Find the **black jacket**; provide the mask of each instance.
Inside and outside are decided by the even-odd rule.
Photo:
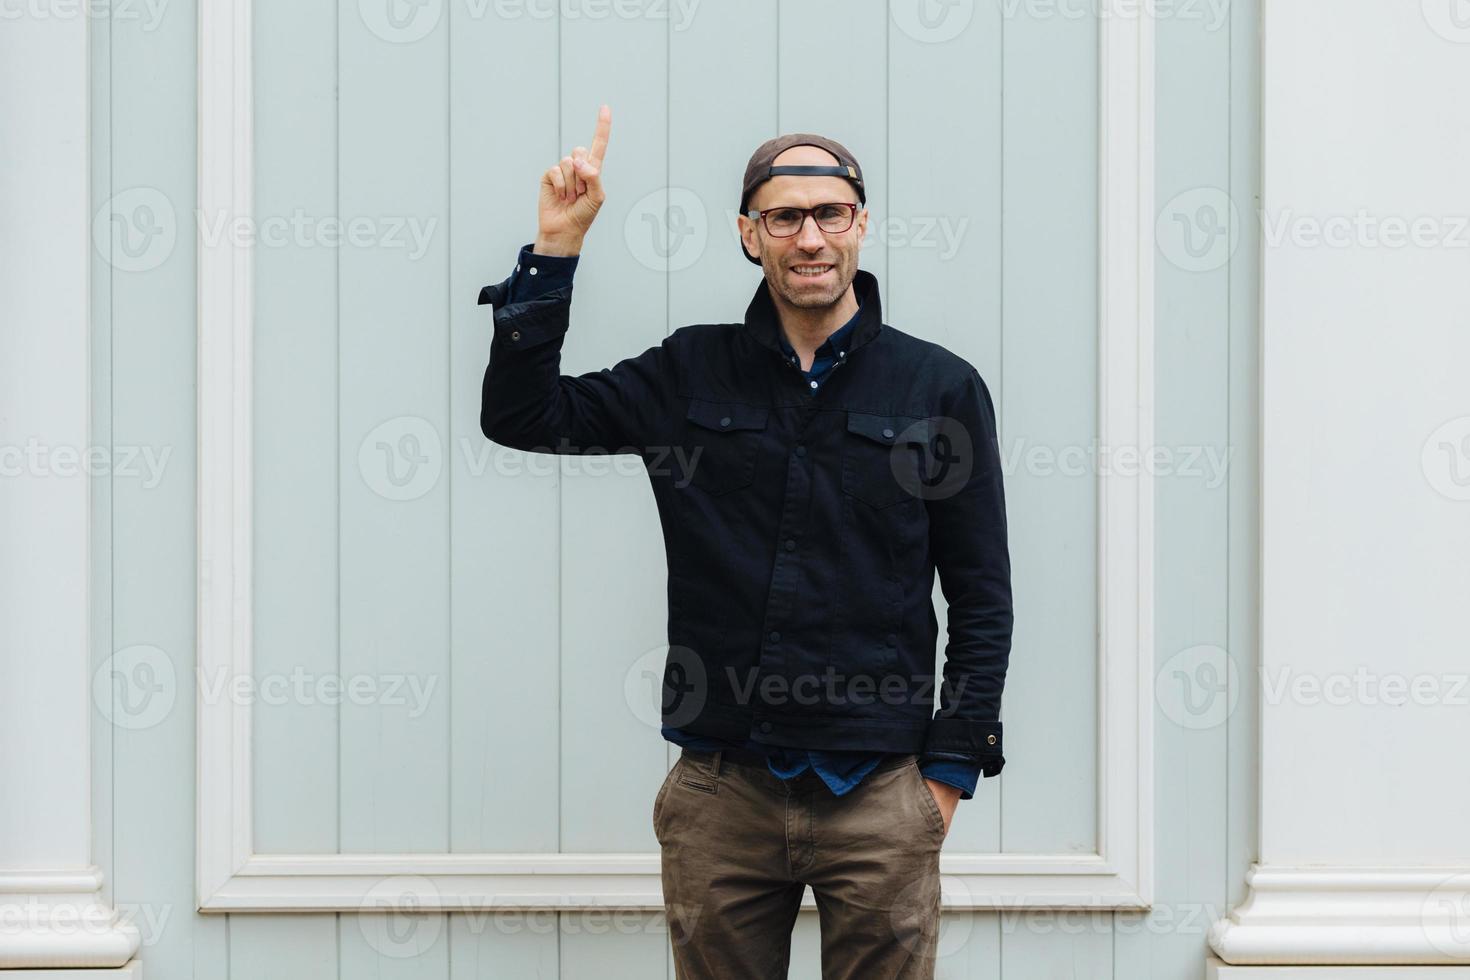
[[[482,288],[478,302],[493,305],[493,337],[482,387],[481,430],[507,448],[554,453],[637,453],[643,460],[659,512],[667,556],[668,654],[663,675],[663,723],[690,732],[815,748],[957,753],[975,759],[988,777],[1004,766],[999,711],[1013,629],[1006,517],[993,402],[977,370],[957,354],[883,323],[876,277],[859,268],[852,283],[863,305],[848,348],[818,392],[807,391],[801,372],[781,355],[778,314],[762,279],[741,323],[688,325],[674,331],[661,343],[605,369],[574,376],[560,374],[560,351],[569,323],[572,286],[522,302],[507,303],[508,280]],[[931,599],[935,570],[948,606],[948,639],[941,679],[934,676],[938,625]]]

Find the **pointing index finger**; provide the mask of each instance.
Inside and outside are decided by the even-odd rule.
[[[610,129],[610,107],[604,103],[600,108],[594,136],[591,145],[588,160],[595,167],[600,168],[608,140]]]

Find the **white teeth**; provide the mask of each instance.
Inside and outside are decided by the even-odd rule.
[[[831,266],[822,265],[824,266],[798,266],[794,267],[795,271],[804,275],[811,275],[821,273],[827,271]]]

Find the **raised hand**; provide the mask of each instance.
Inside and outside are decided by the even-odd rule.
[[[580,145],[543,173],[540,183],[538,214],[538,233],[534,249],[538,254],[557,255],[579,255],[583,239],[605,199],[601,178],[601,170],[610,130],[610,107],[604,103],[600,108],[596,127],[590,149]]]

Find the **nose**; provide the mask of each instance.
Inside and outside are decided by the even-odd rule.
[[[819,250],[825,246],[826,240],[815,219],[814,215],[805,215],[795,243],[800,247],[807,250]]]

